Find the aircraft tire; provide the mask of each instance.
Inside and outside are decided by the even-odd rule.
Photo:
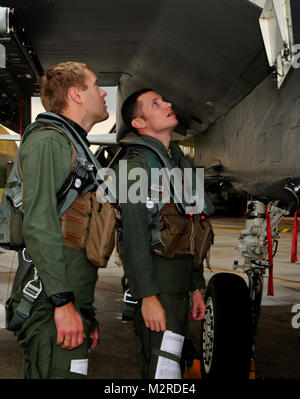
[[[228,273],[218,273],[211,278],[207,286],[205,295],[206,309],[205,317],[202,323],[201,330],[200,343],[202,343],[200,351],[201,363],[201,377],[204,379],[226,378],[227,379],[245,379],[249,378],[252,339],[251,332],[251,319],[249,291],[247,285],[243,279],[236,275]]]

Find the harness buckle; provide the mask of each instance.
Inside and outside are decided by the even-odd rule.
[[[160,255],[164,253],[165,246],[164,242],[160,239],[158,241],[152,242],[152,246],[153,252]]]
[[[32,259],[27,259],[26,256],[26,251],[28,255],[28,252],[26,248],[25,247],[22,251],[22,256],[24,261],[30,263],[32,263]]]
[[[34,300],[38,297],[42,290],[42,283],[39,277],[37,269],[34,266],[34,277],[32,280],[28,281],[24,288],[23,289],[23,293]],[[34,283],[38,285],[39,286],[34,285]],[[23,255],[24,260],[26,260]],[[24,251],[23,249],[23,253],[24,255]],[[32,259],[31,261],[28,262],[32,262]]]
[[[23,293],[35,300],[38,297],[42,290],[42,284],[40,280],[41,279],[32,279],[34,280],[30,280],[25,286],[23,290]],[[38,283],[38,286],[33,285],[33,283]]]
[[[13,198],[13,204],[15,208],[17,208],[21,207],[22,203],[22,193],[19,193],[19,194],[14,197],[16,198]]]
[[[134,299],[133,299],[131,294],[130,289],[127,289],[124,294],[124,299],[123,299],[125,303],[136,305],[137,305],[138,301]]]
[[[77,159],[77,161],[80,165],[82,167],[87,171],[93,171],[93,164],[88,162],[87,160],[82,157],[78,156]]]

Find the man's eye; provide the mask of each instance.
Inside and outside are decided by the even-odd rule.
[[[158,103],[157,102],[153,102],[153,106],[156,107],[158,106]]]

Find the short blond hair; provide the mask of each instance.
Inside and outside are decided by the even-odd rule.
[[[41,100],[44,107],[47,112],[61,113],[66,108],[67,104],[68,91],[70,87],[77,87],[83,90],[87,90],[85,70],[89,69],[87,65],[83,63],[69,61],[55,65],[48,70],[42,78],[41,83]]]

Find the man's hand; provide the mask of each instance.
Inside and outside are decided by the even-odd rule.
[[[157,332],[166,330],[166,318],[164,309],[161,304],[156,295],[151,296],[143,298],[142,303],[141,311],[143,316],[146,327],[152,330]]]
[[[57,332],[57,345],[64,349],[72,350],[82,344],[85,337],[83,323],[81,317],[75,308],[72,302],[70,302],[65,305],[60,307],[56,307],[54,313],[54,318],[56,326]]]
[[[99,330],[97,325],[94,330],[90,332],[89,337],[90,339],[91,337],[92,341],[90,348],[92,350],[94,350],[98,343],[99,339]]]
[[[192,319],[195,320],[201,320],[204,318],[206,307],[204,300],[203,295],[201,291],[194,291],[192,295],[192,305],[193,303],[192,310]]]

